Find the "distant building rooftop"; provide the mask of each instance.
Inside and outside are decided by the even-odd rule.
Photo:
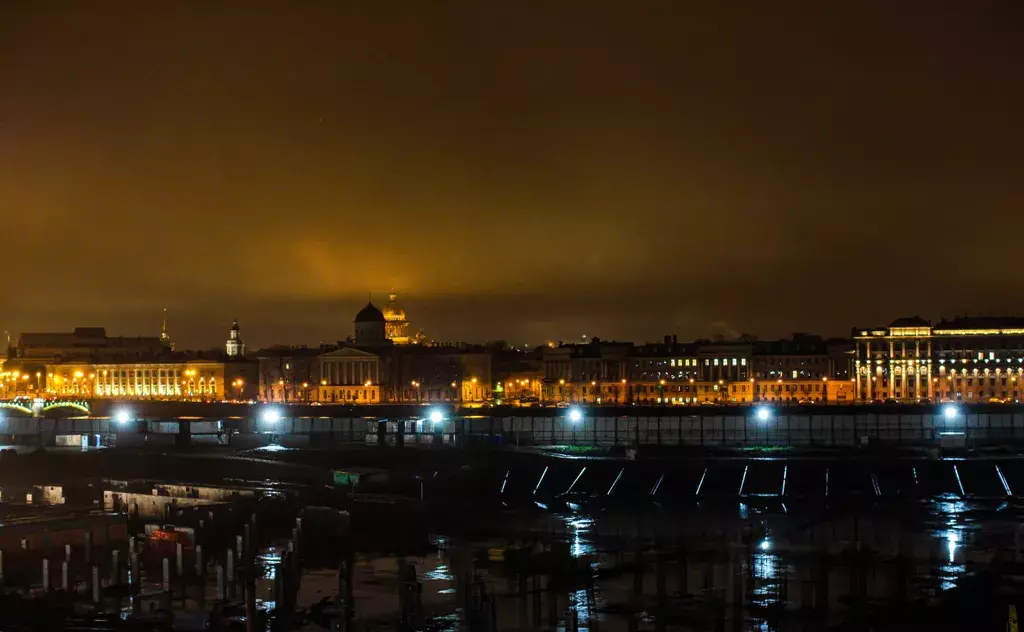
[[[964,316],[955,318],[948,320],[944,319],[935,325],[935,329],[950,330],[985,330],[1008,329],[1024,329],[1024,317],[1012,316],[997,317],[987,316]]]
[[[889,326],[893,328],[906,327],[927,327],[931,326],[931,322],[919,316],[915,315],[915,316],[899,318],[893,321]]]

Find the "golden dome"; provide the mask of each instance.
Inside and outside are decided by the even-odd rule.
[[[406,314],[404,310],[397,301],[397,295],[393,290],[389,297],[389,302],[383,307],[382,312],[386,321],[389,322],[405,322],[407,319]]]

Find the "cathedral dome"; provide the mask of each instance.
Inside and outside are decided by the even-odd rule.
[[[358,312],[354,320],[355,323],[381,322],[385,322],[385,318],[381,310],[380,310],[370,302]]]
[[[385,320],[389,322],[403,322],[407,320],[406,314],[404,310],[397,301],[397,297],[396,293],[392,291],[389,297],[389,301],[384,307],[382,311]]]

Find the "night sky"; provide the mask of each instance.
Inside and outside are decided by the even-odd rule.
[[[250,345],[334,341],[352,333],[352,317],[371,291],[379,304],[394,286],[417,328],[438,339],[537,343],[586,335],[643,341],[674,332],[682,338],[749,332],[768,337],[801,330],[846,335],[853,325],[886,323],[897,316],[1024,313],[1024,37],[1023,2],[853,1],[788,3],[646,2],[48,2],[8,0],[0,3],[0,224],[4,241],[0,328],[16,333],[98,325],[118,334],[156,334],[166,306],[173,336],[187,348],[221,344],[236,316]]]

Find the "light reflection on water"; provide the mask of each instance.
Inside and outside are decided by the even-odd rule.
[[[946,562],[939,569],[940,590],[945,591],[954,588],[958,580],[966,573],[966,566],[963,562],[966,530],[968,521],[966,515],[969,509],[967,503],[961,500],[941,500],[934,503],[938,519],[944,523],[940,529],[936,530],[935,536],[944,548]]]
[[[594,524],[593,518],[577,514],[570,514],[563,517],[568,528],[571,534],[571,555],[576,558],[594,554],[595,549],[590,537],[590,531]]]

